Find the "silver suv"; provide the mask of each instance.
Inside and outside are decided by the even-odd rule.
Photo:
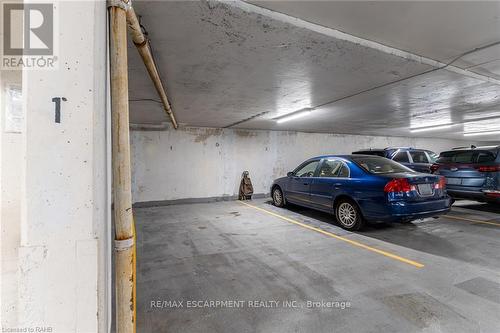
[[[442,152],[436,162],[431,167],[432,173],[439,175],[445,176],[447,181],[447,191],[449,195],[455,198],[462,198],[488,202],[500,203],[500,146],[477,147],[473,146],[469,148],[459,148],[449,151]]]

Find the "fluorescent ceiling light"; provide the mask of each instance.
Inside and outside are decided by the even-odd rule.
[[[500,131],[486,131],[482,132],[466,133],[464,133],[464,136],[474,136],[491,135],[500,135]]]
[[[464,123],[463,132],[464,133],[478,133],[493,132],[500,131],[500,128],[498,119],[499,118],[495,119],[491,119],[476,121],[472,121]]]
[[[443,125],[427,127],[417,128],[410,128],[410,132],[413,133],[428,131],[438,130],[452,128],[450,127],[454,126],[458,124],[446,124],[448,125]]]
[[[276,119],[277,124],[278,123],[282,123],[288,121],[297,119],[308,115],[313,111],[310,109],[304,109],[306,110],[295,112],[293,113]]]
[[[491,119],[499,118],[500,116],[500,110],[492,110],[494,111],[478,112],[471,114],[466,114],[464,118],[466,121],[469,120],[482,120],[486,118]]]

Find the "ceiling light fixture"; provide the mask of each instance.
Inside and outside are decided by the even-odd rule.
[[[410,128],[410,132],[412,133],[416,133],[420,132],[438,130],[451,128],[452,126],[459,125],[457,124],[447,124],[445,125],[434,126],[428,127],[414,128]]]
[[[289,114],[275,119],[277,123],[282,123],[288,121],[297,119],[309,115],[312,111],[312,109],[308,108],[309,109],[305,109]]]
[[[478,132],[468,133],[464,133],[464,136],[468,137],[469,136],[474,136],[491,135],[500,135],[500,130],[496,130],[498,131],[490,131]]]

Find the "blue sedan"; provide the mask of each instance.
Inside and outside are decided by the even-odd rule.
[[[375,223],[408,221],[445,214],[449,211],[452,202],[446,191],[446,182],[444,177],[416,172],[396,162],[382,157],[365,155],[346,155],[340,156],[331,155],[312,158],[304,162],[286,176],[275,180],[271,188],[271,193],[274,204],[279,207],[291,203],[334,214],[340,225],[347,230],[358,230],[367,222]]]

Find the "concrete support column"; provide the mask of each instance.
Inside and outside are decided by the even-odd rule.
[[[107,328],[107,270],[105,258],[109,256],[108,248],[110,241],[106,232],[106,121],[106,101],[103,87],[106,79],[106,3],[94,1],[61,1],[53,3],[54,17],[54,40],[56,45],[57,67],[48,69],[25,69],[17,74],[22,77],[23,117],[20,133],[6,134],[3,125],[1,142],[2,170],[1,183],[3,191],[15,186],[15,191],[9,191],[9,205],[12,209],[5,210],[2,203],[1,227],[10,233],[2,236],[1,247],[9,245],[9,267],[16,267],[17,273],[9,275],[9,283],[17,287],[5,294],[3,260],[6,252],[2,252],[2,307],[8,295],[10,313],[1,323],[2,329],[12,331],[20,329],[59,332],[105,332]],[[7,155],[5,138],[13,139]],[[60,100],[59,111],[56,105],[55,100]],[[2,117],[6,109],[1,106]],[[2,73],[1,80],[7,79]]]

